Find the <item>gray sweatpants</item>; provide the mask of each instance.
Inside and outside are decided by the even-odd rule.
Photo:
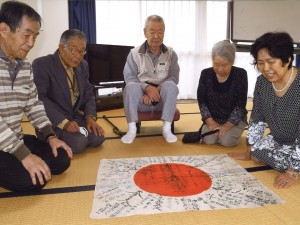
[[[162,111],[162,115],[161,119],[164,121],[173,122],[174,115],[176,108],[177,96],[179,92],[177,85],[172,81],[166,81],[161,84],[160,97],[161,97],[159,102],[156,106],[142,104],[142,97],[144,93],[142,89],[142,83],[131,82],[126,85],[123,92],[123,101],[126,118],[128,123],[133,122],[138,122],[138,111],[144,112],[153,111]]]

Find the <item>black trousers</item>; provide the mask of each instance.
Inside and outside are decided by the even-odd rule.
[[[13,155],[9,153],[0,150],[0,186],[6,189],[17,192],[23,192],[40,191],[46,184],[46,180],[44,184],[45,185],[41,185],[38,180],[36,185],[33,184],[29,173],[18,159]],[[60,148],[58,150],[58,156],[54,158],[50,145],[38,139],[32,135],[24,135],[24,143],[31,152],[36,155],[43,159],[49,167],[52,175],[56,175],[64,172],[70,165],[70,159],[65,150]]]

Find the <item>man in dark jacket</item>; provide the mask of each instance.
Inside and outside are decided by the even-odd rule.
[[[95,147],[101,145],[104,140],[104,131],[97,123],[95,98],[92,85],[89,82],[89,77],[88,64],[83,58],[86,47],[86,38],[83,32],[73,29],[64,31],[61,37],[58,50],[53,54],[41,57],[34,60],[32,65],[33,67],[34,80],[38,91],[39,99],[43,101],[47,114],[57,135],[71,147],[74,153],[81,153],[88,147]],[[39,138],[39,131],[37,135]]]

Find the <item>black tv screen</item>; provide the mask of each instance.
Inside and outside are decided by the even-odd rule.
[[[101,44],[87,44],[87,52],[85,58],[89,65],[89,72],[90,80],[91,84],[96,85],[101,85],[102,83],[117,82],[124,82],[123,71],[126,61],[128,55],[130,51],[134,46],[109,45]]]

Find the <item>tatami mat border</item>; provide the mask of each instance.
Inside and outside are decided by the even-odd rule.
[[[274,169],[272,167],[265,165],[267,166],[260,166],[256,167],[246,168],[247,171],[251,173],[252,172],[256,172],[269,170]]]
[[[198,112],[189,112],[187,113],[181,112],[180,115],[184,115],[195,114],[201,114]],[[125,116],[105,116],[108,118],[125,118]],[[102,116],[98,116],[97,119],[103,119],[103,117]]]
[[[19,193],[13,192],[6,192],[0,193],[0,199],[3,198],[21,197],[34,196],[40,195],[59,194],[77,192],[90,191],[94,191],[95,189],[95,185],[85,185],[84,186],[64,187],[60,188],[44,189],[40,190],[42,191],[36,192]],[[245,168],[246,171],[251,173],[252,172],[256,172],[268,170],[272,169],[271,167],[267,166],[258,166],[260,167],[255,167]]]
[[[20,197],[35,196],[40,195],[59,194],[76,192],[91,191],[95,190],[95,185],[87,185],[83,186],[79,186],[67,187],[60,188],[42,189],[41,191],[37,192],[28,192],[24,193],[12,192],[6,192],[0,193],[0,199],[3,198]]]

